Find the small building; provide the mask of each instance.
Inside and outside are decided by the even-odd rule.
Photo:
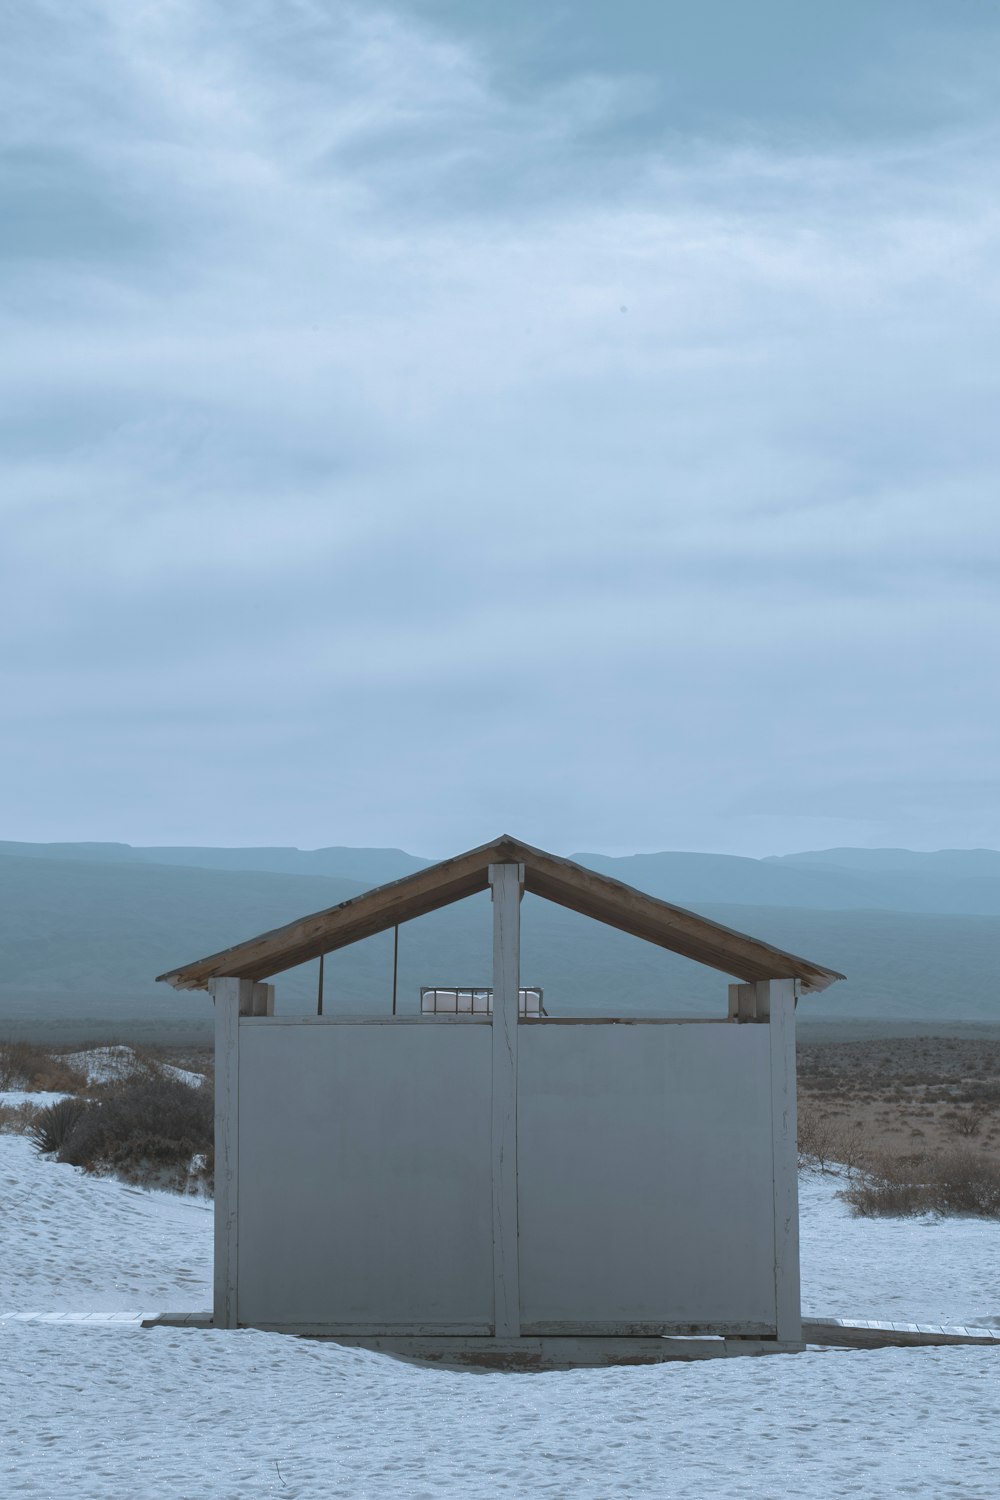
[[[177,988],[210,990],[216,1010],[215,1325],[287,1331],[453,1362],[551,1365],[796,1350],[802,1345],[799,1282],[794,1019],[797,999],[844,976],[509,837],[502,838],[159,977]],[[519,904],[525,890],[735,978],[717,1020],[548,1014],[541,989],[521,984]],[[397,1013],[395,989],[383,1015],[285,1014],[275,1008],[273,976],[489,888],[493,896],[493,974],[464,989],[426,988],[419,1012]]]

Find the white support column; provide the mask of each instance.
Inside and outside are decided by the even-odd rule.
[[[520,969],[520,900],[524,874],[521,864],[500,864],[489,867],[493,906],[492,1099],[492,1170],[494,1290],[494,1331],[497,1338],[517,1338],[520,1333],[518,1261],[517,1149],[517,1064]]]
[[[757,1019],[769,1023],[775,1249],[775,1277],[778,1341],[800,1345],[802,1338],[800,1285],[795,1038],[795,982],[792,978],[759,982],[755,985]]]
[[[211,982],[210,988],[215,1004],[215,1116],[214,1297],[213,1322],[216,1327],[234,1328],[238,1326],[237,1296],[238,1278],[239,1086],[239,1017],[254,1012],[255,990],[274,989],[233,978],[220,978]]]

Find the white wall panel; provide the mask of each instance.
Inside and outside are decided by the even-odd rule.
[[[775,1290],[769,1038],[767,1025],[538,1024],[520,1026],[518,1122],[520,1298],[522,1331],[610,1331],[610,1327],[723,1329],[774,1332]]]
[[[491,1027],[472,1022],[372,1025],[253,1022],[240,1024],[239,1323],[357,1328],[489,1328],[493,1319],[490,1083]]]

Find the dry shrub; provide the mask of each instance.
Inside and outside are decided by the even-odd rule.
[[[61,1059],[30,1043],[0,1041],[0,1087],[71,1093],[69,1097],[43,1109],[29,1102],[19,1106],[0,1106],[0,1131],[28,1133],[39,1151],[94,1172],[113,1173],[131,1182],[190,1190],[210,1187],[213,1164],[214,1109],[211,1085],[195,1088],[164,1073],[158,1059],[123,1047],[123,1076],[103,1084],[89,1085],[85,1076]]]
[[[0,1090],[13,1090],[17,1089],[58,1092],[76,1092],[86,1087],[86,1078],[61,1058],[32,1043],[20,1041],[0,1040]]]
[[[834,1120],[826,1113],[816,1109],[806,1100],[800,1100],[798,1111],[798,1149],[800,1166],[822,1172],[833,1172],[843,1167],[853,1172],[861,1163],[865,1154],[863,1130],[847,1126],[842,1122]]]
[[[110,1172],[134,1183],[179,1188],[191,1186],[193,1160],[199,1159],[194,1173],[206,1186],[213,1170],[214,1106],[211,1088],[196,1088],[161,1074],[138,1072],[119,1083],[104,1086],[81,1115],[59,1152],[60,1160],[98,1172]]]
[[[39,1112],[38,1106],[26,1102],[19,1105],[0,1103],[0,1134],[29,1134]]]
[[[946,1117],[950,1121],[953,1132],[961,1137],[970,1138],[979,1134],[985,1117],[984,1111],[972,1107],[950,1112]]]
[[[903,1156],[880,1155],[868,1157],[842,1195],[858,1215],[869,1217],[881,1216],[950,1215],[1000,1218],[1000,1164],[974,1151],[960,1149],[942,1154],[921,1153]]]

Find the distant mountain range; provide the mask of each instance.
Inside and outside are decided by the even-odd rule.
[[[374,849],[335,847],[306,851],[290,847],[264,847],[216,848],[191,846],[137,847],[122,843],[20,843],[0,840],[0,856],[108,864],[149,864],[244,872],[250,871],[304,875],[333,876],[360,882],[367,888],[391,881],[425,867],[433,862],[395,849]]]
[[[584,852],[568,857],[678,904],[709,902],[783,906],[821,910],[882,910],[1000,916],[1000,852],[988,849],[921,852],[902,850],[837,849],[756,859],[714,854],[667,852],[616,857]],[[399,878],[434,862],[396,849],[333,847],[305,851],[290,847],[218,848],[190,846],[136,847],[121,843],[72,843],[38,844],[0,841],[0,857],[82,861],[87,863],[165,865],[214,870],[336,877],[372,886]]]
[[[0,1035],[5,1030],[162,1035],[208,1029],[211,1005],[203,995],[179,995],[151,981],[161,971],[423,867],[431,861],[394,849],[288,849],[139,848],[117,843],[35,844],[0,842]],[[840,849],[765,859],[674,852],[616,857],[584,853],[571,856],[579,862],[845,972],[849,979],[799,1007],[802,1021],[854,1017],[928,1025],[1000,1021],[1000,852]],[[524,907],[523,970],[527,981],[544,985],[549,1011],[566,1014],[704,1013],[725,1008],[726,978],[530,897]],[[489,899],[477,897],[403,928],[400,943],[400,1003],[415,1009],[420,983],[484,983],[490,971]],[[358,1012],[386,1008],[390,983],[389,938],[376,938],[333,956],[327,964],[327,1004]],[[315,963],[281,978],[278,992],[292,1009],[315,1004]]]
[[[917,853],[901,850],[852,850],[844,849],[757,859],[694,853],[656,853],[613,858],[587,853],[574,856],[580,862],[677,903],[728,902],[828,910],[879,910],[1000,916],[1000,851],[984,850]]]

